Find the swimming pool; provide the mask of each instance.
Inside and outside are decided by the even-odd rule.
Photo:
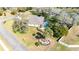
[[[48,27],[48,22],[46,20],[44,23],[44,27]]]

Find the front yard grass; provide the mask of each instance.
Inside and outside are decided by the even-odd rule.
[[[37,32],[36,28],[30,27],[29,27],[27,31],[25,31],[27,32],[23,34],[19,33],[13,33],[19,38],[20,42],[21,42],[25,45],[29,47],[36,45],[34,44],[37,40],[33,38],[32,34],[36,33]]]

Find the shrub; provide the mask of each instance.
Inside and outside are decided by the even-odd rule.
[[[35,42],[36,47],[37,46],[41,45],[41,42]]]
[[[14,11],[12,11],[11,14],[14,15],[17,13]]]
[[[45,39],[45,38],[44,34],[43,34],[39,32],[37,32],[35,38],[38,39]]]

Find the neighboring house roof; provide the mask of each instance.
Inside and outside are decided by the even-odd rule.
[[[42,25],[44,22],[44,17],[40,16],[41,17],[34,15],[30,17],[29,16],[28,23],[29,24],[38,25]]]

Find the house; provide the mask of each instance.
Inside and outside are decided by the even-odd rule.
[[[44,17],[40,16],[41,17],[34,15],[33,15],[29,17],[28,20],[28,26],[39,27],[42,29],[44,29],[44,25],[43,27],[44,21]]]

